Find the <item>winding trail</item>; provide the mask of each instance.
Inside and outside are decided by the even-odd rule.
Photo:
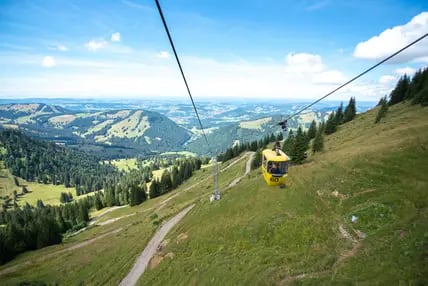
[[[120,282],[119,286],[131,286],[135,285],[140,277],[144,273],[146,268],[152,257],[156,252],[158,246],[162,241],[170,230],[196,205],[193,204],[183,210],[172,218],[161,227],[156,233],[150,241],[144,250],[137,259],[134,265],[131,270],[125,278]]]
[[[158,246],[170,230],[196,205],[193,204],[180,212],[161,227],[153,237],[139,257],[131,270],[119,285],[135,285],[138,280],[145,270],[152,257],[155,253]],[[0,276],[10,273],[18,271],[20,268],[31,265],[37,262],[41,262],[66,252],[74,250],[88,245],[96,241],[105,237],[122,231],[123,227],[114,230],[100,235],[91,239],[72,245],[68,247],[24,262],[16,265],[5,268],[0,271]],[[246,166],[245,174],[232,181],[227,188],[230,188],[238,184],[244,177],[250,173],[251,169],[251,165],[255,152],[248,152],[224,168],[220,170],[220,173],[225,171],[244,159],[249,156]],[[89,225],[97,225],[101,226],[109,224],[130,216],[136,215],[137,213],[130,214],[100,222],[99,223],[100,218],[110,212],[126,207],[127,206],[117,206],[106,210],[93,217]],[[212,179],[212,175],[187,187],[182,191],[175,194],[164,200],[156,207],[152,207],[145,210],[142,212],[146,212],[154,209],[159,210],[163,208],[168,202],[184,192],[192,189],[203,182]],[[71,235],[73,236],[78,234],[87,229],[86,227]]]
[[[237,185],[243,178],[249,174],[251,170],[251,166],[255,153],[256,152],[247,152],[246,155],[249,154],[249,157],[247,162],[246,163],[246,169],[245,173],[241,176],[232,181],[228,186],[227,189],[231,188]]]

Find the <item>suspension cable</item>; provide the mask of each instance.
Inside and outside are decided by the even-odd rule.
[[[305,110],[319,102],[329,96],[356,80],[387,61],[399,54],[410,47],[417,43],[423,39],[428,36],[428,32],[422,36],[412,42],[394,53],[377,63],[363,72],[359,74],[350,80],[341,85],[317,100],[306,106],[297,112],[287,117],[285,120],[286,121],[301,113]]]
[[[183,79],[189,96],[191,101],[198,121],[203,135],[208,146],[210,149],[210,145],[209,143],[198,112],[195,104],[188,84],[185,76],[178,56],[171,36],[168,28],[161,8],[158,0],[155,0],[156,4],[158,10],[164,27],[168,37],[171,46],[181,73]]]

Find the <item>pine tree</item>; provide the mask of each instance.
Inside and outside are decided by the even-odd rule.
[[[286,140],[284,141],[282,149],[285,153],[291,156],[291,152],[292,154],[293,152],[294,147],[295,139],[292,128],[290,130]]]
[[[353,120],[356,115],[356,105],[355,98],[353,97],[351,97],[349,102],[346,108],[345,109],[343,120],[343,123],[349,122],[349,121]]]
[[[381,98],[376,106],[383,106],[381,105],[386,104],[388,103],[386,94],[385,96]]]
[[[294,147],[292,153],[290,154],[292,158],[292,161],[296,163],[301,163],[305,160],[307,156],[306,152],[308,145],[307,146],[307,141],[301,127],[299,127],[296,134]]]
[[[420,104],[423,106],[428,106],[428,84],[427,86],[418,92],[415,96],[412,101],[412,104]]]
[[[177,166],[174,165],[171,170],[170,178],[171,182],[171,186],[173,190],[174,189],[178,187],[181,183],[178,179],[178,170]]]
[[[324,146],[324,141],[322,129],[320,128],[317,133],[315,138],[314,139],[312,146],[312,151],[313,153],[320,152],[323,150]]]
[[[138,204],[137,199],[137,190],[133,187],[135,186],[131,186],[128,191],[129,193],[129,204],[130,206],[134,206]]]
[[[406,97],[409,91],[409,87],[410,83],[409,76],[405,75],[400,78],[395,87],[391,92],[390,95],[389,105],[393,105],[398,103],[404,100]]]
[[[36,204],[37,206],[37,208],[44,208],[45,207],[43,201],[40,199],[38,199]]]
[[[95,205],[96,210],[99,210],[103,208],[104,207],[99,193],[98,191],[95,196],[94,207]]]
[[[170,174],[168,170],[164,170],[161,177],[160,184],[163,191],[162,193],[163,193],[167,192],[171,190],[172,182],[171,183],[171,178]]]
[[[329,116],[327,121],[325,125],[325,128],[324,133],[328,135],[333,133],[336,132],[337,127],[337,123],[336,119],[335,112],[332,112]]]
[[[336,122],[336,125],[339,125],[343,123],[344,117],[343,107],[343,103],[342,101],[336,112],[335,118]]]
[[[307,135],[309,139],[311,139],[315,138],[317,132],[316,123],[314,119],[311,123],[310,127],[309,127]]]
[[[412,79],[410,83],[409,89],[407,94],[406,99],[413,99],[411,104],[420,103],[422,102],[417,102],[418,100],[420,101],[420,99],[416,99],[416,97],[422,90],[428,86],[428,66],[427,68],[421,69],[416,72]],[[425,93],[426,95],[426,90]]]
[[[160,195],[159,184],[157,180],[155,179],[153,179],[150,185],[149,192],[149,196],[151,199],[159,196]]]
[[[378,123],[381,119],[381,118],[385,116],[387,111],[388,111],[388,106],[386,98],[384,98],[384,100],[380,102],[381,104],[381,105],[375,120],[375,123]]]

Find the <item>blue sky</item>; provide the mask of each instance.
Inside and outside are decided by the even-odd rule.
[[[321,0],[283,1],[256,0],[234,1],[160,0],[163,10],[195,98],[282,98],[307,99],[321,96],[380,59],[428,31],[428,1],[371,0],[351,1]],[[186,92],[174,60],[154,2],[132,0],[104,1],[7,1],[1,0],[0,8],[0,98],[25,97],[121,98],[186,97]],[[331,99],[345,99],[352,95],[362,100],[377,100],[391,89],[396,81],[404,72],[411,74],[417,69],[428,65],[428,38],[416,47],[337,94]]]

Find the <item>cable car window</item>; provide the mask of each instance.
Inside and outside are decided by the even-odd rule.
[[[268,166],[267,168],[268,172],[272,174],[279,175],[286,174],[288,171],[288,162],[270,162],[272,161],[268,162]]]

